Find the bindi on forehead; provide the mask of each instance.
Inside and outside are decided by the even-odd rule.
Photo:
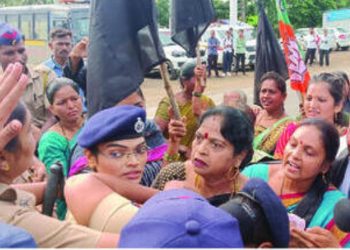
[[[208,132],[205,132],[204,134],[204,138],[207,139],[208,139],[209,135]]]

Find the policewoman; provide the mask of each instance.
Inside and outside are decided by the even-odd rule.
[[[97,113],[90,118],[82,130],[78,138],[78,144],[85,149],[85,154],[87,157],[89,165],[94,171],[86,174],[82,174],[69,178],[65,187],[65,195],[69,212],[66,219],[97,230],[106,232],[119,233],[121,229],[135,214],[139,208],[131,201],[111,189],[110,184],[101,177],[110,177],[112,184],[125,183],[131,186],[137,186],[141,179],[147,159],[147,146],[143,134],[144,131],[145,113],[144,109],[134,106],[125,105],[106,109]]]

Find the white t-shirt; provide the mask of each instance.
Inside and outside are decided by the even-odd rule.
[[[224,50],[222,51],[232,53],[233,51],[233,41],[232,37],[229,37],[228,39],[227,35],[223,40],[223,42]]]
[[[316,49],[317,47],[318,37],[316,35],[312,35],[310,34],[308,35],[307,35],[305,39],[306,41],[306,45],[307,49]]]
[[[330,48],[330,43],[329,36],[322,35],[321,37],[320,35],[320,49],[323,50],[329,50]]]

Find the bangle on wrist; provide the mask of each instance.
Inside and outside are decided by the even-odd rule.
[[[192,96],[197,97],[201,97],[202,95],[202,93],[198,92],[194,92],[193,91]]]
[[[163,157],[163,160],[169,162],[169,163],[171,162],[175,162],[179,160],[180,156],[180,154],[178,153],[171,155],[170,155],[166,152]]]

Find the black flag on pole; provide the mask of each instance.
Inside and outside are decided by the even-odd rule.
[[[205,31],[210,24],[215,18],[215,13],[213,4],[211,0],[171,0],[171,32],[172,40],[179,45],[185,49],[190,57],[196,57],[196,47],[199,40],[201,36]]]
[[[158,28],[156,14],[156,8],[153,0],[91,0],[91,7],[90,30],[90,37],[88,59],[87,82],[88,104],[89,116],[103,109],[113,106],[139,88],[144,79],[144,73],[165,60],[165,55],[158,34]]]
[[[285,58],[279,43],[275,35],[272,27],[269,22],[264,10],[263,7],[260,7],[260,11],[257,35],[257,41],[255,73],[254,96],[254,103],[260,105],[259,96],[258,90],[260,89],[259,82],[263,74],[270,71],[274,71],[280,74],[284,79],[288,79],[288,69],[285,60]]]

